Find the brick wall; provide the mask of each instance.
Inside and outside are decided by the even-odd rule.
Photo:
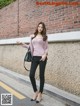
[[[40,6],[36,5],[36,1],[34,0],[19,0],[19,16],[18,15],[18,1],[15,2],[11,4],[0,10],[0,38],[6,38],[17,37],[27,36],[33,33],[34,33],[34,31],[38,22],[42,21],[45,22],[47,29],[47,33],[56,33],[61,32],[74,31],[72,30],[76,31],[80,30],[80,7],[79,5],[75,6],[48,6],[50,5]],[[18,23],[19,22],[19,31],[18,29]],[[80,1],[78,0],[72,0],[75,1]],[[18,35],[18,30],[19,32],[19,36]],[[39,0],[37,1],[41,1],[43,0]],[[19,17],[19,21],[18,21],[18,17]],[[68,1],[70,0],[66,0]]]

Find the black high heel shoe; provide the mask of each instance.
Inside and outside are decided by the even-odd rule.
[[[39,103],[41,101],[36,101],[36,103]]]
[[[31,101],[35,101],[37,99],[31,99]]]
[[[32,97],[31,101],[36,101],[36,99],[38,95],[38,93],[34,96],[34,100]]]
[[[37,103],[41,102],[42,98],[41,96],[39,99],[39,96],[36,100],[36,104]]]
[[[41,102],[42,99],[38,100],[36,100],[36,104],[37,103]]]

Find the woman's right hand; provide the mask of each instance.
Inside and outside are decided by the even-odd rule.
[[[24,47],[27,48],[30,48],[28,47],[30,46],[25,43],[18,41],[15,43],[20,44]]]
[[[22,44],[23,43],[19,41],[15,42],[18,44]]]
[[[18,41],[17,40],[17,44],[20,44],[24,47],[28,48],[30,46],[25,43]]]

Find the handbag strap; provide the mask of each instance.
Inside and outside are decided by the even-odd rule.
[[[24,59],[23,65],[26,71],[31,71],[27,69],[25,65],[25,61]],[[31,46],[32,44],[32,37],[31,39]],[[30,47],[29,46],[28,51],[30,51]]]
[[[23,64],[23,65],[26,71],[31,71],[27,69],[25,65],[25,60]]]

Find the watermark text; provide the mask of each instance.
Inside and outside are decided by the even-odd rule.
[[[65,5],[72,5],[73,6],[80,5],[80,2],[47,2],[49,1],[42,2],[38,2],[37,0],[36,5],[52,5],[56,6]]]

